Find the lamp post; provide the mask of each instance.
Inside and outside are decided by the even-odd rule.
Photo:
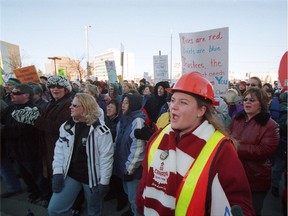
[[[86,53],[87,69],[87,77],[89,77],[91,75],[90,72],[89,58],[89,54],[88,39],[88,28],[92,27],[89,25],[90,26],[85,26],[85,37]]]
[[[57,75],[56,66],[56,60],[63,60],[61,58],[57,57],[49,57],[47,58],[54,61],[54,68],[55,72],[54,70],[55,75]]]

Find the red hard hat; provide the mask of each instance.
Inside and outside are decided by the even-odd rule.
[[[176,91],[191,93],[198,95],[206,99],[210,100],[213,104],[215,103],[214,96],[214,92],[213,87],[209,80],[206,79],[201,73],[197,72],[189,72],[180,77],[180,78],[175,84],[172,88],[166,88],[165,90],[170,93],[172,94]]]

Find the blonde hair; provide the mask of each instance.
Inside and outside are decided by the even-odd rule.
[[[84,110],[83,115],[84,118],[85,116],[86,121],[85,121],[87,125],[91,125],[99,119],[100,113],[96,99],[91,95],[84,93],[77,93],[75,96],[75,98],[77,98],[81,104]],[[76,122],[80,122],[74,118],[72,119]]]
[[[100,97],[99,96],[99,92],[97,86],[92,84],[86,84],[84,88],[91,92],[91,93],[95,95],[96,98]]]

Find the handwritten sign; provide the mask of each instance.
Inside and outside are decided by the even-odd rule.
[[[19,79],[21,83],[26,83],[33,82],[40,83],[40,82],[36,69],[34,65],[30,66],[29,66],[16,69],[13,70],[15,75],[17,79]]]
[[[154,74],[154,82],[157,83],[161,81],[168,81],[168,55],[161,55],[157,56],[153,56]]]
[[[192,33],[179,33],[181,49],[182,69],[182,74],[194,71],[200,72],[210,81],[213,86],[214,90],[216,96],[221,96],[225,95],[228,89],[228,28],[222,28]]]
[[[110,61],[106,60],[105,63],[108,76],[109,82],[112,83],[117,83],[117,76],[116,72],[115,61],[113,60],[114,61]]]

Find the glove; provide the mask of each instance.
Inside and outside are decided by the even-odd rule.
[[[107,185],[99,184],[98,186],[99,192],[103,197],[108,193],[110,188],[109,185]]]
[[[18,122],[27,124],[34,125],[35,120],[40,116],[40,113],[37,107],[32,107],[34,108],[29,107],[25,107],[25,108],[17,110],[14,110],[11,115],[12,115],[13,118]]]
[[[90,189],[92,193],[98,193],[102,196],[104,197],[108,192],[110,188],[109,185],[97,184],[99,185],[95,186]]]
[[[55,174],[54,176],[53,174],[52,183],[52,191],[55,193],[60,193],[62,190],[64,186],[64,175],[62,174]]]
[[[143,140],[148,141],[152,135],[153,135],[154,131],[153,129],[145,125],[143,128],[139,129],[135,129],[134,131],[134,135],[136,139],[140,139]]]
[[[133,181],[134,177],[134,175],[132,174],[129,175],[127,171],[124,175],[124,181],[129,182],[129,181]]]

